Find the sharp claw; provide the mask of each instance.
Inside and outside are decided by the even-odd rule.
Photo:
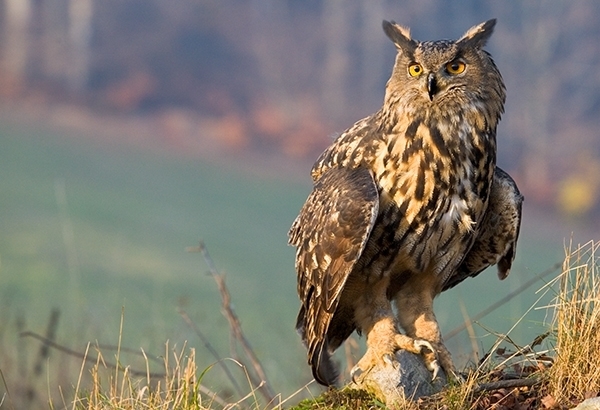
[[[435,352],[435,350],[431,344],[431,343],[425,340],[415,340],[414,344],[415,346],[416,347],[422,350],[423,347],[427,348],[429,350],[433,353]]]
[[[386,354],[383,356],[383,360],[386,364],[394,366],[394,361],[391,354]]]
[[[416,339],[414,343],[415,347],[422,351],[423,348],[425,348],[435,355],[436,355],[436,351],[431,343],[425,340]],[[432,362],[428,363],[427,367],[433,374],[432,381],[436,380],[440,372],[441,368],[439,364],[438,360],[433,360]]]
[[[361,368],[357,366],[354,366],[351,371],[350,373],[352,381],[356,384],[358,384],[357,379],[357,378],[361,376],[362,372],[363,372]]]
[[[432,381],[435,381],[439,374],[441,368],[437,360],[435,360],[431,362],[429,366],[433,374]]]

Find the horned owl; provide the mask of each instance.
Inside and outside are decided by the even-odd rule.
[[[314,188],[289,231],[289,243],[297,247],[296,266],[301,304],[296,326],[308,350],[308,360],[316,380],[323,385],[336,384],[337,372],[330,356],[354,330],[366,335],[367,351],[350,373],[358,381],[377,364],[391,359],[395,350],[404,349],[422,355],[435,377],[441,367],[451,376],[455,371],[450,354],[444,345],[433,309],[433,300],[441,292],[497,263],[500,280],[507,276],[513,260],[520,226],[522,197],[510,176],[496,166],[496,128],[504,109],[505,89],[501,75],[488,52],[482,50],[496,25],[494,19],[470,28],[460,39],[419,42],[411,38],[409,30],[391,22],[383,21],[383,29],[396,46],[397,56],[391,77],[386,86],[383,107],[376,113],[359,121],[343,133],[321,155],[312,168]]]

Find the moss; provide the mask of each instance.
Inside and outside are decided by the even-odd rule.
[[[303,400],[290,410],[307,410],[325,409],[358,410],[384,409],[387,407],[372,395],[363,390],[344,388],[340,390],[332,389],[327,391],[315,398]]]

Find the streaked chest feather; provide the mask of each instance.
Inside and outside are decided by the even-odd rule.
[[[469,247],[478,222],[482,219],[486,206],[495,155],[486,154],[490,148],[485,136],[478,133],[476,129],[462,124],[456,124],[452,126],[436,124],[434,126],[407,122],[405,126],[399,124],[398,133],[388,136],[382,145],[374,162],[374,176],[380,188],[380,220],[388,233],[380,236],[387,242],[402,244],[399,259],[411,258],[420,269],[428,265],[431,260],[440,260],[439,269],[445,268],[450,260],[458,259]]]
[[[458,221],[458,225],[466,229],[471,229],[480,211],[482,204],[479,179],[489,180],[489,169],[487,158],[480,162],[476,159],[486,156],[485,149],[478,141],[482,138],[473,130],[461,125],[450,127],[441,125],[429,126],[422,123],[416,125],[408,123],[404,131],[387,137],[387,143],[379,152],[374,165],[375,177],[384,195],[389,200],[399,208],[404,210],[403,218],[409,223],[416,219],[431,219],[440,220],[445,224]]]

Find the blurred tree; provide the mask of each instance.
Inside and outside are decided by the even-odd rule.
[[[593,0],[569,1],[526,0],[521,2],[424,0],[419,2],[383,0],[95,0],[57,0],[50,2],[26,0],[0,0],[2,25],[0,32],[0,91],[12,99],[21,94],[45,95],[42,101],[87,99],[90,107],[118,112],[146,114],[183,110],[171,118],[190,118],[189,112],[195,112],[204,124],[238,124],[234,127],[208,127],[237,130],[229,145],[313,159],[328,142],[328,136],[379,108],[394,59],[394,48],[381,32],[381,20],[386,19],[411,27],[417,40],[460,36],[467,27],[495,16],[500,22],[488,47],[503,74],[508,90],[507,112],[499,131],[499,162],[518,178],[528,200],[554,205],[558,182],[566,175],[573,175],[578,153],[585,150],[597,156],[600,146],[596,134],[600,124],[600,76],[596,68],[600,63],[600,3]]]

